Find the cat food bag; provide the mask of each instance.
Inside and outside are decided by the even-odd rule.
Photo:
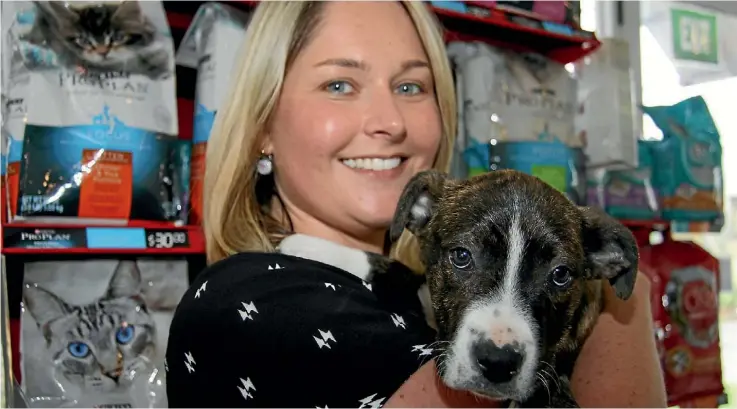
[[[26,119],[29,78],[29,73],[23,64],[18,45],[9,34],[8,30],[13,24],[13,13],[3,13],[1,17],[2,21],[1,34],[2,52],[0,56],[2,60],[2,87],[0,87],[0,99],[2,103],[0,110],[2,121],[0,125],[1,141],[0,189],[2,192],[0,198],[2,205],[2,222],[8,222],[15,213],[17,205],[20,163],[22,150],[22,145]],[[2,4],[3,10],[9,7],[7,2]]]
[[[177,139],[178,129],[175,84],[174,46],[162,3],[157,1],[93,2],[12,2],[13,24],[10,34],[16,42],[24,64],[30,74],[27,102],[27,120],[23,137],[23,161],[21,165],[17,209],[18,218],[50,219],[95,222],[125,222],[130,219],[177,221],[183,216],[168,210],[180,206],[188,192],[178,190],[180,175],[172,173],[172,159],[182,147]]]
[[[654,186],[653,179],[655,172],[653,165],[653,153],[652,148],[657,142],[638,140],[638,168],[629,170],[612,170],[608,172],[608,179],[606,185],[606,212],[619,219],[640,220],[651,220],[660,218],[660,196],[658,188]]]
[[[28,88],[30,76],[27,71],[21,70],[7,77],[7,87],[2,97],[2,179],[3,194],[2,199],[4,204],[3,221],[11,220],[16,213],[17,209],[23,140],[27,115]]]
[[[653,144],[653,163],[658,170],[654,176],[654,183],[662,194],[662,215],[664,219],[683,221],[712,221],[723,217],[723,187],[722,150],[719,133],[704,99],[698,95],[671,106],[643,107],[643,111],[652,118],[655,124],[663,133],[663,140]]]
[[[46,261],[25,263],[20,345],[22,378],[21,386],[31,407],[70,407],[167,408],[165,351],[172,316],[188,285],[187,262],[179,259],[143,259],[133,260],[90,259],[81,261]]]
[[[573,75],[566,70],[564,65],[537,54],[515,52],[498,48],[479,42],[454,42],[448,45],[448,53],[463,77],[464,115],[464,124],[468,136],[483,144],[493,138],[501,141],[524,142],[558,141],[572,148],[581,148],[584,142],[576,135],[574,124],[577,101],[577,82]]]
[[[242,43],[245,37],[248,15],[227,5],[218,3],[207,3],[199,8],[177,51],[177,64],[197,69],[197,78],[193,132],[191,187],[191,203],[192,207],[190,223],[199,224],[202,212],[202,184],[204,175],[206,145],[214,122],[215,115],[230,89],[230,80],[234,77],[233,70]]]
[[[640,269],[652,282],[651,304],[655,326],[655,334],[664,373],[669,407],[705,396],[720,395],[723,391],[718,315],[719,271],[719,261],[695,243],[667,239],[661,244],[640,247]]]

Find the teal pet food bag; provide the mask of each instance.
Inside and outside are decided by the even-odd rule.
[[[656,172],[653,182],[662,195],[662,217],[667,220],[690,221],[709,221],[717,219],[721,216],[723,199],[722,152],[719,133],[704,99],[698,95],[671,106],[643,107],[643,111],[651,117],[664,134],[663,140],[653,144],[653,159]]]

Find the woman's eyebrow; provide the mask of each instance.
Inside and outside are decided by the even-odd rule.
[[[330,58],[332,59],[327,59],[315,64],[315,67],[328,66],[335,66],[347,68],[359,69],[365,71],[370,71],[370,65],[363,61],[344,58]],[[427,61],[416,59],[404,61],[401,65],[401,69],[400,72],[403,73],[412,69],[419,68],[431,68]]]
[[[365,62],[351,59],[339,58],[330,58],[316,64],[315,63],[315,67],[326,66],[332,65],[347,68],[351,68],[360,69],[365,71],[369,71],[369,66]]]

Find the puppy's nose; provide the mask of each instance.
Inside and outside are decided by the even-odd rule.
[[[496,384],[509,382],[517,375],[522,365],[524,358],[524,351],[509,344],[499,347],[492,342],[487,341],[478,343],[474,346],[473,353],[479,369],[484,377],[490,382]]]

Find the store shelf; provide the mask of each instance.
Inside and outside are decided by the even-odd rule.
[[[449,8],[434,6],[432,7],[446,31],[446,41],[479,41],[521,52],[537,52],[563,64],[573,62],[593,52],[601,45],[594,33],[566,25],[537,19],[525,14],[499,8],[475,6],[474,2],[432,2],[431,3],[448,5]]]
[[[569,25],[551,22],[536,18],[531,14],[506,8],[495,8],[476,1],[429,1],[431,7],[446,30],[446,41],[479,41],[522,52],[531,51],[545,55],[554,60],[564,64],[575,61],[595,51],[601,45],[594,33],[585,31]],[[201,2],[165,2],[170,23],[174,26],[186,26]],[[227,4],[236,5],[245,10],[253,8],[259,2],[251,0],[241,0]]]
[[[115,254],[160,255],[205,254],[205,242],[201,229],[197,226],[176,227],[170,224],[156,223],[136,223],[132,222],[124,226],[100,225],[96,226],[58,225],[23,223],[15,223],[4,225],[2,231],[2,253],[7,255],[20,254]]]

